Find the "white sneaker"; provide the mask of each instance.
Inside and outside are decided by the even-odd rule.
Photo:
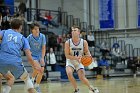
[[[80,89],[78,89],[73,92],[75,93],[80,93],[79,90]]]
[[[91,90],[90,88],[89,93],[99,93],[99,90],[96,88],[91,87]]]

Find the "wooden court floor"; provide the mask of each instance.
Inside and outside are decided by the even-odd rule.
[[[135,79],[132,77],[112,77],[112,78],[104,80],[100,79],[96,80],[98,79],[90,79],[90,81],[91,85],[95,86],[96,88],[97,86],[100,91],[100,93],[140,93],[140,77],[135,78]],[[54,82],[49,81],[47,84],[47,82],[43,82],[41,83],[41,87],[42,93],[73,93],[73,89],[69,82],[59,82],[61,81],[56,82],[52,81]],[[22,83],[15,83],[15,85],[13,87],[11,92],[9,93],[27,93],[24,90],[24,84]],[[88,88],[79,81],[78,82],[77,80],[80,91],[80,93],[89,93]]]

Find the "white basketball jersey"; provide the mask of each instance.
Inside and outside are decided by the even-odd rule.
[[[82,39],[81,38],[79,42],[76,46],[73,42],[72,39],[69,39],[68,42],[69,42],[70,50],[70,55],[75,56],[79,56],[84,54],[84,40]],[[83,68],[84,68],[84,66],[76,60],[72,60],[68,59],[66,61],[66,66],[70,66],[77,70]]]
[[[72,39],[68,39],[70,40],[68,41],[70,46],[70,55],[75,56],[79,56],[84,54],[84,50],[83,52],[84,48],[84,40],[82,39],[81,38],[79,42],[76,46],[73,42]]]

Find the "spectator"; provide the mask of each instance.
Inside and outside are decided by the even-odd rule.
[[[43,24],[47,26],[48,28],[48,25],[53,25],[51,26],[57,27],[60,25],[56,24],[56,21],[55,23],[51,15],[50,16],[50,12],[48,15],[48,12],[45,12],[45,16],[44,17],[40,17],[41,20]]]
[[[89,47],[94,47],[95,46],[94,43],[95,42],[94,35],[93,36],[92,32],[89,32],[88,36],[87,34],[87,39]]]
[[[49,15],[48,12],[45,12],[45,19],[49,20],[47,21],[52,21],[53,18],[52,17],[49,12]]]
[[[47,63],[51,65],[52,71],[55,71],[56,63],[56,58],[54,53],[53,48],[50,48],[49,53],[47,53]]]
[[[137,66],[137,62],[138,62],[137,58],[134,58],[132,57],[128,59],[128,68],[132,70],[134,77],[136,76]]]
[[[120,49],[120,47],[118,43],[114,43],[113,45],[112,52],[112,57],[114,64],[115,67],[117,63],[117,62],[121,62],[121,59],[122,53]]]
[[[23,2],[21,2],[18,7],[19,11],[20,16],[21,15],[24,15],[26,11],[26,4]]]
[[[57,46],[57,38],[55,37],[57,37],[54,33],[52,36],[51,34],[48,38],[49,42],[48,43],[49,47],[52,47],[54,50]]]
[[[82,38],[86,40],[87,40],[86,32],[85,31],[81,31],[80,36]]]
[[[66,43],[65,42],[67,39],[66,35],[67,34],[63,33],[62,38],[62,43]]]
[[[98,67],[98,63],[95,57],[93,61],[88,67],[88,69],[89,69],[96,72],[96,77],[99,78],[97,77],[101,75],[101,73],[102,69]]]
[[[103,58],[100,60],[99,59],[98,66],[98,67],[102,69],[101,75],[102,74],[104,78],[107,77],[109,77],[109,64],[105,57],[101,57]]]
[[[3,15],[1,16],[5,16],[5,6],[0,6],[0,13]],[[0,1],[1,3],[1,0]]]
[[[127,64],[125,63],[126,61],[126,55],[125,51],[122,51],[121,60],[122,63],[123,61],[123,64]]]
[[[70,34],[67,34],[66,36],[66,40],[65,41],[69,39],[70,38]]]
[[[3,18],[2,22],[1,26],[2,24],[2,29],[5,30],[10,29],[11,28],[10,23],[11,20],[9,16],[10,16],[10,11],[8,7],[7,7],[5,11],[5,16]]]
[[[63,47],[62,38],[62,36],[60,35],[58,35],[57,40],[57,50],[60,51],[60,48]]]
[[[62,47],[64,50],[65,41],[69,39],[67,38],[65,32],[62,36]]]
[[[109,47],[106,41],[103,41],[101,44],[100,49],[101,54],[102,52],[102,56],[105,56],[105,58],[110,51]]]
[[[137,72],[140,67],[140,57],[139,56],[137,57],[132,57],[128,58],[128,60],[127,64],[128,68],[132,70],[134,78],[136,77]]]

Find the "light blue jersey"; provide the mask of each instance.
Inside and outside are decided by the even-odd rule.
[[[38,61],[42,58],[42,46],[45,45],[46,45],[46,39],[44,34],[40,33],[39,36],[40,37],[35,37],[31,34],[27,37],[29,44],[31,48],[30,51],[31,49],[33,59],[35,60],[39,60]]]
[[[12,62],[16,63],[14,62],[22,62],[21,55],[21,49],[30,49],[29,43],[28,42],[26,38],[24,37],[23,36],[23,35],[18,32],[15,31],[11,29],[3,31],[0,32],[0,36],[2,36],[2,39],[0,53],[0,61],[2,60]]]
[[[9,30],[1,31],[0,30],[0,35],[2,38],[0,53],[0,73],[5,74],[8,72],[6,71],[11,71],[15,77],[16,78],[17,78],[23,73],[23,69],[24,69],[22,65],[21,52],[22,48],[23,50],[30,49],[29,43],[28,42],[26,38],[24,37],[23,36],[23,35],[18,32],[15,31],[11,29],[7,29]]]

